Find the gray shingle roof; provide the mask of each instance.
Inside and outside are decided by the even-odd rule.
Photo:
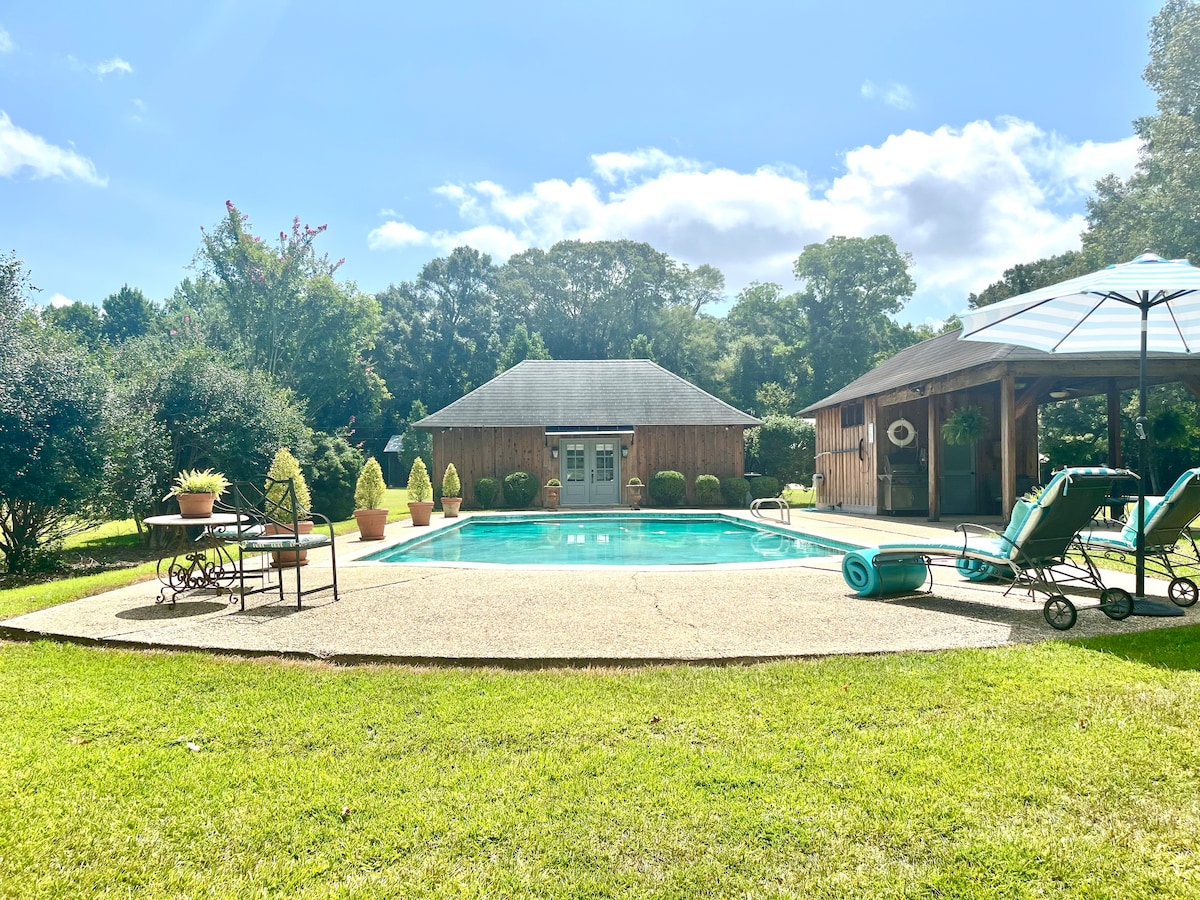
[[[423,428],[448,427],[591,426],[644,425],[757,425],[762,423],[649,360],[526,360],[414,425]]]
[[[1009,344],[988,343],[971,340],[959,340],[960,330],[955,330],[906,348],[838,391],[802,410],[802,415],[845,402],[863,398],[974,368],[1002,362],[1020,362],[1052,359],[1062,364],[1068,372],[1071,360],[1101,360],[1138,359],[1138,352],[1055,354]],[[1149,354],[1156,358],[1166,354]]]

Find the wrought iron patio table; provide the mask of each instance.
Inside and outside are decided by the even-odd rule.
[[[164,603],[169,598],[172,606],[181,594],[191,590],[215,590],[229,593],[232,602],[234,595],[232,585],[238,574],[236,564],[225,546],[225,542],[214,533],[214,528],[235,526],[247,517],[229,513],[214,513],[206,517],[184,517],[178,514],[155,516],[144,520],[147,525],[169,529],[170,534],[165,549],[157,564],[156,573],[162,585],[156,603]],[[199,540],[190,539],[188,528],[203,528]]]

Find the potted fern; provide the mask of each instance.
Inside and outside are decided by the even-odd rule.
[[[293,480],[299,534],[310,534],[313,529],[313,521],[308,517],[312,504],[310,491],[297,458],[286,448],[281,448],[275,455],[267,474],[269,480],[265,487],[267,521],[265,529],[266,534],[293,534],[290,521],[269,521],[290,518],[289,500],[286,496],[286,486],[277,482],[289,479]],[[294,567],[307,565],[307,550],[273,552],[272,566],[276,568]]]
[[[211,516],[215,501],[230,485],[224,474],[210,469],[202,470],[183,470],[177,475],[170,492],[162,499],[169,500],[172,496],[177,499],[180,509],[180,515],[185,518],[206,518]]]
[[[988,421],[982,410],[976,406],[967,406],[953,412],[942,425],[941,434],[944,441],[951,445],[971,445],[982,439],[986,434]]]
[[[429,526],[433,507],[433,492],[427,469],[422,458],[418,456],[414,459],[410,472],[407,487],[408,505],[413,526]]]
[[[364,465],[357,479],[354,498],[355,507],[354,514],[362,542],[384,539],[388,510],[382,506],[386,488],[380,464],[374,457],[370,457]]]
[[[461,491],[461,483],[454,463],[449,463],[445,470],[442,485],[442,506],[445,517],[457,517],[462,502]]]

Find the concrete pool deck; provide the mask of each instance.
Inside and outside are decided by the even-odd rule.
[[[1076,627],[1068,632],[1056,632],[1043,622],[1041,605],[1022,592],[1003,597],[1003,588],[960,581],[952,570],[935,569],[933,591],[880,601],[856,598],[840,576],[840,558],[818,558],[764,566],[663,568],[459,567],[372,564],[356,560],[392,543],[430,533],[404,522],[389,525],[385,542],[362,543],[355,534],[338,538],[339,603],[327,592],[311,596],[298,611],[293,596],[281,604],[273,593],[250,596],[244,613],[224,596],[198,594],[182,597],[175,606],[155,604],[159,582],[149,581],[10,619],[0,624],[0,637],[25,640],[47,637],[122,647],[188,650],[322,659],[337,663],[375,662],[512,666],[611,665],[688,662],[738,662],[782,658],[994,646],[1192,624],[1200,621],[1200,604],[1176,618],[1132,618],[1116,623],[1096,609],[1081,609]],[[910,537],[944,541],[953,524],[793,510],[792,530],[852,544],[871,545]],[[303,575],[306,588],[329,579],[328,551],[314,553]],[[1105,582],[1130,589],[1133,576],[1110,572]],[[1165,583],[1149,581],[1147,594],[1165,598]]]

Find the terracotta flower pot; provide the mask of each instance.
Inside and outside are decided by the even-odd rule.
[[[629,493],[630,505],[632,510],[639,510],[644,488],[644,484],[629,484],[626,488]]]
[[[457,517],[462,501],[462,497],[443,497],[441,501],[444,514],[445,517]]]
[[[385,529],[388,513],[388,509],[356,509],[353,514],[357,522],[360,535],[360,540],[365,541],[382,540],[385,535]]]
[[[434,504],[432,501],[423,501],[419,502],[409,501],[408,506],[413,526],[429,526]]]
[[[297,551],[273,551],[271,567],[276,568],[284,568],[304,566],[308,563],[306,549]],[[285,526],[274,523],[266,523],[265,530],[265,535],[285,535],[293,533],[290,527]],[[302,520],[298,524],[300,534],[310,534],[313,530],[313,522],[309,520]]]
[[[180,515],[185,518],[206,518],[211,516],[216,497],[216,493],[180,493],[175,495],[180,509]]]
[[[554,510],[558,508],[562,489],[560,485],[549,485],[545,486],[546,498],[545,504],[547,509]]]

